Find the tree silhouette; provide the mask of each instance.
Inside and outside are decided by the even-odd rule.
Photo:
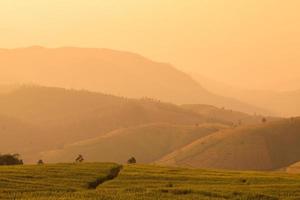
[[[23,165],[23,160],[20,159],[20,155],[18,154],[7,154],[1,155],[0,153],[0,165]]]
[[[39,159],[41,160],[38,160],[37,164],[39,165],[43,165],[44,164],[43,160]]]
[[[79,154],[75,161],[77,163],[82,163],[84,160],[83,156],[80,154]]]
[[[127,164],[135,164],[136,163],[136,159],[133,157],[131,157],[127,162]]]

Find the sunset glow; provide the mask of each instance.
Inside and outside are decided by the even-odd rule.
[[[300,68],[300,16],[299,11],[300,1],[296,0],[283,1],[275,0],[250,1],[246,0],[191,0],[187,1],[161,0],[89,0],[28,0],[24,1],[16,0],[0,0],[0,43],[2,48],[13,48],[37,45],[52,47],[70,46],[108,48],[135,52],[159,61],[171,63],[176,67],[185,71],[198,73],[209,78],[231,84],[235,86],[253,89],[266,89],[291,90],[299,88]]]

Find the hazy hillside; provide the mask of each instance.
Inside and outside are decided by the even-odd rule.
[[[41,147],[40,143],[35,143],[34,145],[34,141],[42,141],[44,137],[48,137],[46,135],[42,136],[41,131],[40,129],[28,123],[26,123],[18,119],[1,115],[0,116],[0,134],[1,138],[0,153],[15,153],[20,152],[16,150],[19,150],[23,152],[21,153],[29,154],[33,152],[33,151],[37,151],[41,149],[43,145]]]
[[[271,117],[266,117],[258,115],[251,115],[244,113],[227,109],[225,108],[218,108],[214,106],[209,105],[195,104],[185,104],[187,105],[182,105],[182,107],[188,110],[194,111],[195,112],[206,117],[207,118],[207,122],[214,121],[222,121],[223,123],[230,124],[236,126],[252,124],[257,124],[261,123],[263,118],[267,119],[269,121],[279,120],[279,118]]]
[[[296,162],[298,163],[295,163],[287,167],[286,170],[288,173],[295,173],[299,174],[300,172],[300,162]]]
[[[300,132],[300,118],[293,119],[288,119],[275,122],[270,122],[263,125],[257,125],[247,126],[230,130],[220,131],[206,137],[200,139],[170,154],[162,159],[159,163],[163,164],[184,166],[188,166],[204,168],[213,168],[249,170],[264,170],[279,169],[287,166],[300,160]]]
[[[94,133],[98,135],[105,132],[118,128],[147,123],[158,122],[189,124],[201,123],[206,122],[205,117],[190,111],[181,108],[175,105],[146,99],[139,100],[122,98],[103,94],[84,91],[67,90],[58,88],[53,88],[30,86],[25,86],[18,89],[13,92],[0,95],[0,113],[19,118],[25,121],[45,127],[58,127],[62,130],[68,127],[73,126],[76,131],[71,133],[75,140],[78,131],[85,131],[84,135],[89,134],[89,138],[94,135],[91,127],[95,126],[97,133]]]
[[[300,116],[300,90],[282,92],[276,91],[255,90],[243,89],[231,86],[215,81],[209,79],[194,73],[191,73],[192,77],[199,82],[202,86],[206,88],[210,91],[220,95],[229,97],[237,99],[241,101],[249,103],[249,104],[264,108],[271,111],[275,114],[281,116]]]
[[[167,154],[195,140],[208,135],[221,129],[225,128],[225,126],[217,125],[185,126],[181,125],[161,124],[151,124],[147,125],[143,125],[129,128],[118,129],[102,136],[68,145],[59,150],[50,151],[42,153],[42,158],[47,162],[72,162],[78,154],[82,154],[89,161],[105,161],[123,163],[127,161],[127,159],[133,156],[137,159],[139,163],[150,163],[155,161]]]
[[[0,94],[0,115],[11,117],[9,119],[3,118],[0,122],[5,127],[10,127],[1,139],[4,144],[0,150],[17,152],[24,154],[26,148],[35,149],[40,146],[43,150],[61,148],[66,144],[88,139],[96,137],[117,129],[135,126],[152,123],[165,123],[196,126],[196,124],[207,123],[206,117],[175,105],[146,99],[139,100],[122,98],[103,94],[84,91],[67,90],[58,88],[52,88],[32,86],[23,86],[10,92]],[[213,122],[219,122],[217,119]],[[25,136],[26,140],[22,140]]]
[[[18,88],[20,86],[16,85],[4,85],[0,84],[0,94],[3,93],[8,93]]]
[[[249,105],[230,98],[226,98],[212,94],[203,88],[195,81],[191,77],[168,64],[155,62],[138,55],[126,52],[115,51],[106,49],[64,48],[50,49],[39,47],[30,47],[32,48],[14,49],[0,49],[0,69],[2,73],[0,75],[0,83],[35,83],[50,86],[57,86],[65,88],[85,89],[128,97],[149,97],[159,99],[163,101],[182,104],[192,104],[197,103],[214,105],[251,113],[266,113],[266,111]]]
[[[292,91],[281,92],[267,91],[255,91],[251,90],[249,91],[245,90],[247,91],[242,92],[239,94],[235,95],[237,98],[255,105],[261,106],[277,113],[282,116],[288,116],[286,117],[295,116],[300,116],[300,90]]]
[[[27,160],[31,161],[38,158],[38,153],[42,151],[59,150],[55,152],[55,159],[50,156],[46,158],[50,161],[57,161],[72,160],[77,153],[85,154],[89,160],[102,161],[113,161],[122,162],[132,155],[136,156],[141,162],[152,162],[202,137],[212,133],[225,126],[242,125],[257,123],[261,124],[261,117],[249,115],[205,105],[188,105],[180,106],[149,99],[129,99],[93,92],[46,87],[32,86],[21,86],[10,91],[0,94],[0,113],[1,117],[0,121],[2,137],[0,141],[4,144],[0,147],[0,152],[18,152]],[[237,119],[242,120],[240,125],[235,123]],[[210,125],[203,127],[207,123],[220,125]],[[268,121],[274,120],[268,117]]]

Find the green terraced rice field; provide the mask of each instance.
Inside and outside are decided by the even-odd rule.
[[[49,200],[86,200],[139,200],[190,199],[219,200],[223,199],[246,200],[275,200],[279,199],[296,200],[300,200],[300,175],[288,174],[281,172],[244,172],[213,170],[189,169],[165,167],[161,167],[152,165],[125,165],[122,170],[119,165],[106,163],[87,163],[85,164],[64,164],[33,166],[0,167],[0,199]],[[121,169],[121,170],[117,177],[110,177],[113,169]],[[95,183],[97,187],[90,187],[91,183]]]

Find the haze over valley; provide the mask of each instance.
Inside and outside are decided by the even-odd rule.
[[[300,1],[263,0],[259,1],[197,0],[182,1],[166,0],[126,0],[96,0],[90,1],[72,0],[0,0],[0,190],[0,200],[129,200],[174,200],[300,200],[300,36]]]

